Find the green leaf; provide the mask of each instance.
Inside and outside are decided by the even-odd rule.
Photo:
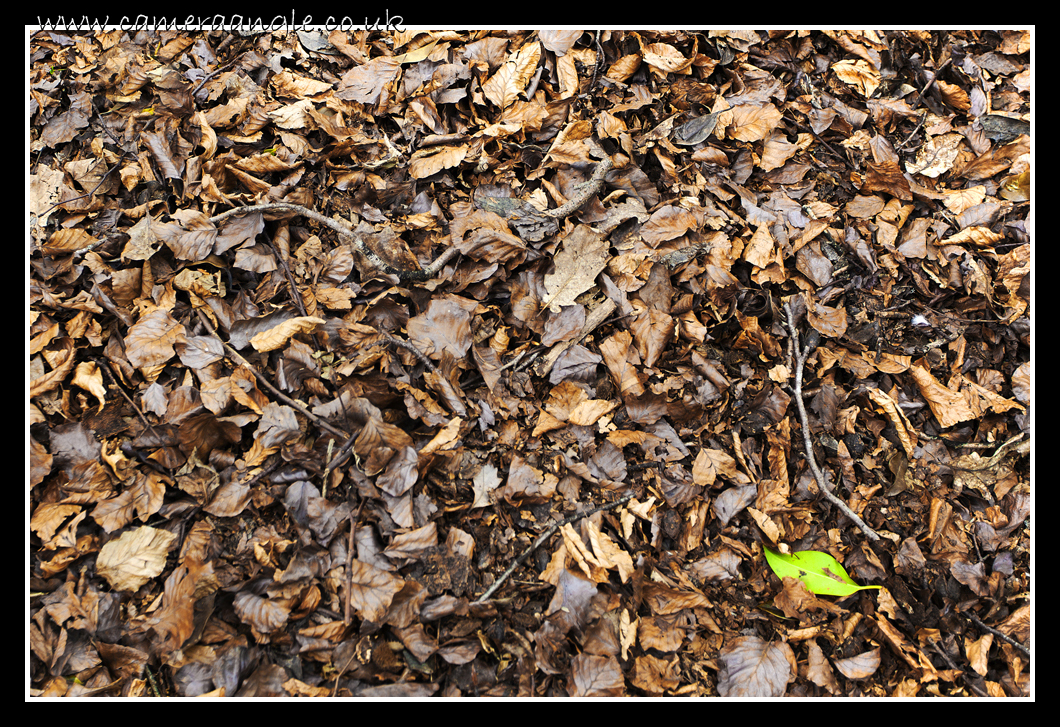
[[[882,586],[860,586],[853,581],[839,563],[828,553],[813,551],[802,551],[786,555],[774,551],[767,547],[763,546],[768,564],[776,575],[782,579],[787,576],[801,579],[811,592],[822,595],[847,596],[864,589],[878,589]]]

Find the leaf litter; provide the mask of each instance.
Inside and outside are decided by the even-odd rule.
[[[1020,31],[545,31],[260,33],[113,30],[93,33],[35,32],[30,41],[30,693],[37,696],[925,696],[1030,695],[1030,32]],[[814,553],[820,562],[794,564],[779,553]]]

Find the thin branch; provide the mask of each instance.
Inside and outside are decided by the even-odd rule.
[[[350,519],[350,528],[348,537],[347,552],[345,567],[346,582],[345,587],[344,619],[344,623],[349,624],[352,622],[352,565],[356,529],[365,500],[361,497],[356,511]]]
[[[200,91],[207,82],[228,69],[240,60],[240,56],[220,66],[212,72],[206,75],[192,91],[190,95],[193,97]]]
[[[803,437],[804,449],[809,465],[818,485],[818,489],[826,499],[842,511],[870,540],[877,541],[881,537],[867,524],[845,503],[831,491],[816,461],[811,440],[809,421],[804,402],[802,388],[804,368],[807,358],[817,345],[816,336],[810,337],[804,349],[800,345],[799,335],[795,324],[790,302],[785,302],[784,308],[787,319],[787,324],[791,337],[789,343],[789,355],[794,360],[795,380],[793,392],[799,415]]]
[[[348,439],[350,435],[312,413],[303,405],[285,394],[278,389],[237,351],[222,339],[205,314],[200,310],[196,309],[197,315],[210,334],[219,340],[229,357],[249,370],[261,384],[271,391],[275,396],[285,403],[294,408],[318,426],[344,441]]]
[[[534,551],[563,526],[592,515],[598,512],[609,510],[627,502],[633,497],[632,493],[624,496],[613,502],[595,508],[587,512],[570,516],[562,521],[556,523],[534,541],[527,549],[522,552],[510,566],[473,604],[480,604],[486,601],[510,576],[526,559]]]
[[[953,671],[961,673],[970,689],[979,697],[989,697],[988,693],[971,679],[967,675],[965,671],[955,663],[942,646],[938,640],[931,643],[935,650],[946,663]]]
[[[577,211],[599,192],[607,173],[613,167],[613,162],[610,156],[606,156],[598,163],[591,178],[579,186],[577,193],[564,204],[550,210],[546,210],[542,213],[546,216],[558,219],[563,219]]]
[[[358,435],[355,434],[350,436],[343,444],[326,465],[322,478],[326,489],[327,482],[331,472],[343,463],[348,457],[353,448]]]
[[[998,637],[1029,656],[1030,652],[1029,648],[1024,646],[1010,636],[996,629],[985,624],[973,614],[969,612],[962,613],[976,624],[980,628]]]
[[[385,331],[380,331],[383,340],[391,344],[409,351],[430,371],[434,373],[438,373],[438,369],[430,359],[412,343],[396,337]]]
[[[105,172],[92,190],[81,195],[55,203],[41,213],[34,216],[38,219],[43,218],[56,208],[61,206],[84,198],[93,196],[98,189],[102,186],[112,172],[118,168],[124,159],[124,155],[122,158]],[[73,253],[75,258],[88,252],[106,241],[107,238],[101,238],[93,243]]]
[[[333,219],[303,206],[291,203],[282,202],[238,207],[209,218],[209,222],[216,224],[228,218],[257,212],[270,213],[283,212],[294,213],[315,221],[331,229],[352,242],[352,246],[359,252],[375,267],[384,273],[394,275],[404,281],[409,280],[415,281],[428,280],[436,276],[446,264],[458,254],[458,250],[454,247],[449,248],[428,266],[419,270],[405,271],[393,267],[384,261],[361,240],[352,229]]]

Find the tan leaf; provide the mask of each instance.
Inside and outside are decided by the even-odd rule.
[[[351,563],[351,572],[348,576],[351,584],[350,596],[352,605],[363,619],[374,623],[381,624],[394,597],[404,587],[404,580],[396,577],[367,563],[354,559]]]
[[[599,419],[614,409],[618,405],[618,401],[610,400],[592,399],[584,401],[579,404],[571,411],[567,421],[571,424],[581,426],[589,426],[596,423]]]
[[[387,85],[398,78],[401,73],[401,63],[396,57],[379,57],[354,68],[343,76],[335,94],[338,98],[368,104],[376,104],[383,96]]]
[[[641,44],[641,50],[643,61],[649,65],[658,75],[665,75],[670,73],[683,74],[688,74],[695,58],[683,56],[676,48],[668,44],[662,43]]]
[[[136,591],[150,580],[161,574],[165,568],[168,552],[176,540],[176,534],[163,530],[143,526],[134,530],[128,531],[103,546],[98,556],[96,568],[97,573],[104,578],[113,589],[120,591]]]
[[[635,350],[631,350],[632,336],[626,331],[620,331],[601,342],[599,349],[611,374],[614,381],[622,396],[640,396],[645,391],[636,366],[636,358],[631,357],[631,353],[635,354]]]
[[[575,62],[575,58],[573,54],[567,54],[557,58],[556,65],[560,83],[560,98],[568,98],[577,93],[579,88],[578,77]]]
[[[470,146],[465,144],[457,146],[449,146],[445,145],[418,150],[413,154],[409,164],[409,174],[416,179],[423,179],[439,172],[444,169],[458,166],[466,156]]]
[[[795,680],[794,655],[790,646],[784,641],[766,641],[755,635],[744,635],[727,642],[720,652],[718,658],[718,692],[721,696],[741,698],[754,697],[779,697],[785,694],[788,682]]]
[[[653,247],[657,247],[660,243],[680,237],[699,223],[693,211],[671,205],[666,205],[656,211],[641,229],[641,237]]]
[[[98,242],[98,240],[79,228],[62,228],[55,232],[42,247],[42,253],[52,256],[66,255]]]
[[[537,42],[531,42],[514,52],[492,77],[482,84],[483,94],[492,102],[503,110],[512,105],[524,90],[536,71],[541,52],[541,45]]]
[[[701,449],[693,463],[692,474],[693,480],[696,485],[709,486],[713,485],[719,476],[740,484],[744,484],[749,481],[745,475],[739,471],[736,460],[724,451],[715,449]]]
[[[737,106],[732,109],[732,122],[728,128],[728,137],[744,141],[757,141],[768,137],[779,124],[781,117],[780,111],[771,103],[759,104],[745,104]]]
[[[105,403],[106,392],[102,379],[102,373],[97,366],[95,362],[87,361],[78,365],[73,378],[72,383],[80,387],[93,394],[99,402],[99,406],[98,411],[102,411]]]
[[[605,75],[610,80],[618,82],[625,82],[638,70],[642,62],[642,58],[640,54],[630,54],[618,58],[608,69]]]
[[[607,243],[586,225],[580,225],[564,240],[563,249],[554,256],[554,270],[544,277],[545,289],[549,296],[545,303],[553,312],[559,312],[562,306],[574,304],[577,297],[594,286],[597,275],[606,267],[609,256]]]
[[[847,327],[847,316],[846,309],[842,307],[832,308],[815,302],[811,295],[806,298],[808,304],[807,309],[807,320],[811,326],[823,335],[832,338],[839,338],[845,334]]]
[[[667,346],[672,338],[675,327],[675,319],[667,313],[653,308],[644,311],[631,321],[630,328],[633,332],[639,353],[644,366],[653,367],[666,350]]]
[[[965,396],[958,392],[948,388],[942,384],[927,370],[920,366],[912,366],[909,371],[918,386],[923,397],[942,428],[948,428],[960,422],[975,419],[976,415],[969,406]]]
[[[881,81],[880,73],[867,62],[860,60],[845,60],[834,63],[831,69],[840,80],[856,89],[866,99],[872,96]]]
[[[901,444],[910,460],[915,459],[914,450],[918,440],[918,435],[905,414],[887,393],[875,388],[866,389],[871,400],[883,409],[894,425]]]
[[[140,320],[130,328],[125,338],[126,356],[131,364],[138,368],[156,366],[167,363],[175,354],[174,344],[187,342],[185,328],[172,317],[169,311],[161,308],[156,308],[142,315]]]
[[[847,679],[863,679],[873,675],[879,667],[881,660],[879,648],[876,648],[848,658],[834,661],[835,666]]]
[[[30,385],[30,394],[31,398],[44,394],[59,386],[74,367],[75,363],[75,349],[73,340],[68,337],[61,339],[62,349],[56,357],[50,358],[49,362],[52,366],[52,371],[32,379]]]
[[[310,333],[327,321],[314,317],[295,317],[287,320],[265,331],[260,332],[251,338],[250,342],[257,351],[266,352],[279,349],[292,337],[301,333]]]
[[[233,601],[234,610],[243,622],[249,625],[256,631],[263,634],[275,632],[286,624],[291,608],[281,603],[244,591],[237,594]]]
[[[915,161],[907,162],[906,169],[909,173],[935,178],[949,171],[952,167],[960,152],[964,137],[959,134],[946,134],[932,138],[918,150]]]
[[[493,491],[502,485],[503,481],[498,476],[498,470],[491,463],[485,463],[472,480],[474,498],[471,508],[487,507],[493,503]]]

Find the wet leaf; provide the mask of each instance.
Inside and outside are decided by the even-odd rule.
[[[29,34],[29,601],[27,670],[33,696],[185,696],[490,697],[621,696],[1028,695],[1029,565],[1032,288],[1031,32],[1015,30],[420,30],[381,13],[362,30],[275,29],[266,33],[144,28],[139,32],[37,30]],[[877,530],[870,534],[819,495],[808,448],[836,494]],[[784,561],[776,543],[835,554],[837,563]],[[837,598],[873,584],[887,582],[876,598]],[[764,542],[779,582],[754,564]]]

